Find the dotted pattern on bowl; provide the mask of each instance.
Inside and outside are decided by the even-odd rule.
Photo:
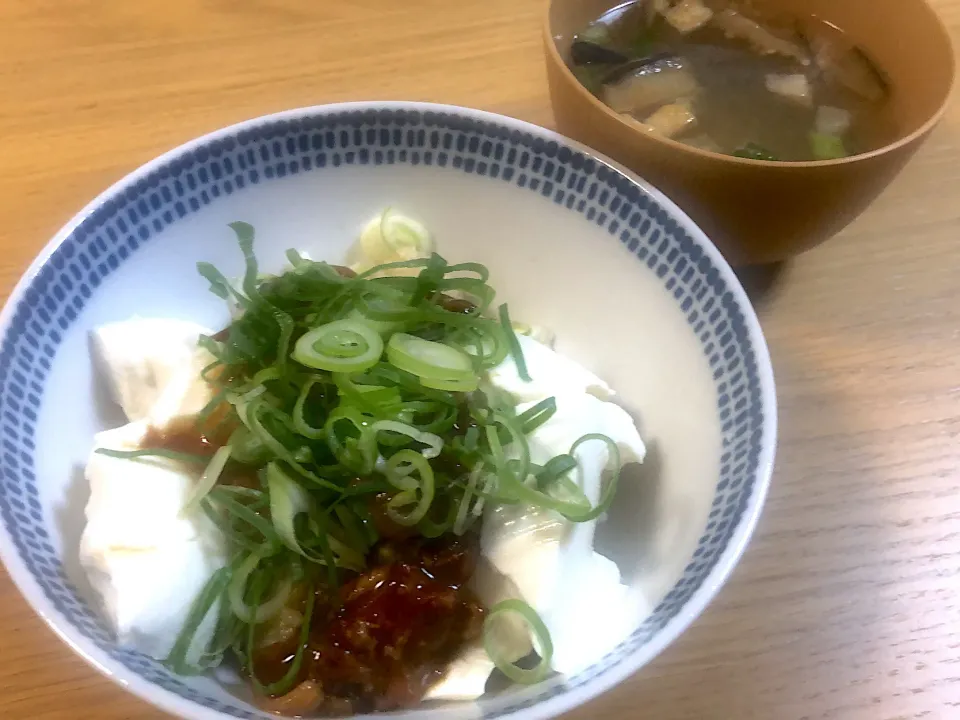
[[[623,244],[658,277],[684,312],[714,373],[722,433],[721,475],[706,530],[681,578],[642,626],[600,662],[565,682],[545,683],[543,692],[483,717],[493,720],[584,685],[642,647],[681,611],[719,560],[755,488],[763,423],[761,391],[754,354],[741,311],[713,262],[656,201],[627,177],[573,148],[489,121],[466,118],[451,113],[392,110],[349,110],[293,120],[273,119],[202,145],[161,166],[92,213],[64,240],[30,283],[0,348],[0,441],[4,472],[0,486],[0,515],[25,565],[57,610],[108,655],[144,679],[203,706],[239,718],[271,717],[196,691],[153,659],[117,647],[93,610],[85,605],[67,579],[47,532],[34,474],[35,429],[47,375],[61,339],[105,278],[167,226],[226,195],[288,175],[309,172],[335,173],[341,166],[398,164],[435,166],[510,183],[586,217]]]

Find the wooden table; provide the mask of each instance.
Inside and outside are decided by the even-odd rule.
[[[716,601],[678,642],[632,680],[569,717],[573,720],[635,718],[666,720],[960,719],[960,111],[956,108],[890,190],[844,235],[792,263],[758,304],[778,377],[782,417],[778,465],[766,511],[747,555]],[[313,0],[5,0],[0,8],[0,300],[6,295],[35,253],[72,214],[103,188],[162,151],[219,126],[284,108],[354,99],[420,99],[480,107],[551,126],[539,38],[542,0]],[[66,649],[29,609],[5,575],[0,576],[0,717],[10,720],[158,718],[166,717],[109,683]],[[960,32],[960,0],[934,0],[955,33]]]

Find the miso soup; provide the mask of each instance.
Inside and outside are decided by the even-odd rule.
[[[568,62],[582,84],[606,104],[645,131],[711,151],[755,159],[778,161],[830,160],[870,151],[895,139],[896,133],[888,108],[892,87],[882,70],[838,28],[814,16],[786,17],[765,12],[763,3],[744,0],[634,0],[607,11],[573,38]]]

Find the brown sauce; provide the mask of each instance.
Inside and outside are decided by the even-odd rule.
[[[371,553],[371,569],[344,584],[335,598],[318,593],[305,663],[298,688],[309,681],[311,693],[300,690],[317,707],[308,709],[328,714],[391,710],[415,706],[463,646],[481,636],[484,609],[465,585],[473,573],[478,551],[476,538],[443,537],[437,540],[407,540],[383,543]],[[297,638],[281,646],[261,649],[254,657],[256,672],[262,681],[282,677],[295,652]],[[296,708],[287,708],[293,715],[301,711]]]
[[[436,299],[435,303],[445,310],[449,312],[460,314],[472,314],[476,309],[476,305],[470,301],[441,293]]]
[[[161,449],[210,458],[220,448],[226,445],[232,432],[236,427],[236,421],[228,420],[227,416],[231,409],[229,405],[224,404],[210,415],[205,422],[200,423],[195,416],[186,416],[178,418],[165,429],[149,427],[141,444],[144,449]],[[225,485],[235,485],[259,489],[260,483],[254,467],[231,461],[225,467],[220,477],[219,483]]]

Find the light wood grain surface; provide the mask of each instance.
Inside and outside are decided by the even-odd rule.
[[[767,507],[754,540],[734,576],[698,622],[652,664],[611,693],[569,716],[571,720],[634,718],[673,720],[960,719],[960,111],[955,106],[918,156],[883,197],[842,236],[790,264],[758,305],[776,370],[782,414],[778,465]],[[72,214],[105,187],[164,150],[225,124],[284,108],[354,99],[415,99],[469,105],[551,126],[539,39],[541,0],[163,0],[5,0],[0,12],[0,301],[38,250]],[[0,574],[0,719],[160,719],[166,716],[117,688],[76,657],[36,618],[5,575]],[[933,0],[956,36],[960,28],[960,0]]]

